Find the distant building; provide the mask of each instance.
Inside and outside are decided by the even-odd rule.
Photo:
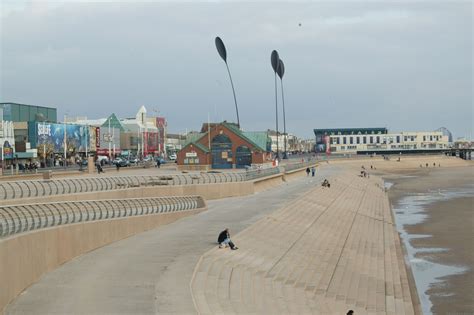
[[[437,131],[439,131],[443,133],[443,135],[448,137],[448,141],[449,143],[453,143],[453,138],[452,134],[448,129],[444,127],[441,127],[436,130]]]
[[[4,121],[13,122],[14,134],[14,141],[9,142],[14,150],[14,158],[18,161],[29,160],[37,157],[36,147],[30,144],[28,124],[30,122],[40,122],[57,123],[57,109],[52,107],[14,103],[10,102],[0,103],[0,121]]]
[[[337,128],[333,129],[314,129],[316,143],[315,146],[315,151],[319,153],[334,154],[359,154],[376,153],[380,154],[401,153],[419,153],[440,151],[449,149],[449,145],[448,136],[443,135],[442,131],[420,132],[408,132],[388,133],[387,128]]]
[[[17,122],[40,121],[45,121],[54,123],[57,122],[57,110],[56,108],[40,106],[36,105],[32,105],[13,103],[0,103],[0,120],[3,120]]]
[[[253,165],[260,165],[271,162],[270,139],[267,132],[244,132],[239,129],[237,125],[232,123],[224,122],[220,123],[204,124],[200,133],[188,135],[186,142],[182,150],[179,151],[177,157],[177,164],[182,169],[210,169],[244,168]]]

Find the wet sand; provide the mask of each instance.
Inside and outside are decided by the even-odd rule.
[[[426,168],[414,169],[395,172],[386,177],[388,181],[394,184],[389,191],[389,197],[394,209],[398,209],[405,198],[418,195],[425,196],[428,200],[432,195],[434,201],[423,205],[424,217],[423,222],[416,224],[403,226],[408,235],[428,235],[432,237],[426,237],[411,239],[410,243],[417,251],[415,257],[426,261],[453,267],[462,270],[462,273],[441,277],[439,282],[432,284],[426,292],[432,304],[431,310],[432,314],[474,314],[474,195],[469,192],[474,190],[474,169],[471,165],[466,167]],[[459,191],[468,193],[456,195]]]

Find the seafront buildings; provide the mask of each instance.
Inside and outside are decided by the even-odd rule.
[[[435,131],[389,132],[387,128],[344,128],[314,129],[315,138],[306,140],[289,133],[285,134],[269,129],[265,131],[249,131],[239,129],[235,124],[226,122],[209,124],[205,123],[199,132],[192,131],[181,134],[168,134],[167,118],[151,115],[142,105],[132,117],[119,118],[113,112],[107,117],[96,119],[89,119],[85,117],[65,117],[62,122],[57,121],[57,108],[13,103],[0,103],[0,140],[2,144],[2,153],[1,157],[3,168],[24,163],[36,162],[40,168],[74,163],[88,156],[102,156],[112,159],[116,157],[141,158],[156,156],[176,159],[180,168],[236,168],[261,165],[272,162],[276,155],[277,146],[280,151],[278,155],[282,158],[285,145],[288,153],[312,152],[339,155],[366,154],[434,153],[449,150],[452,145],[450,132],[445,127]],[[213,133],[216,127],[221,133],[216,139]]]
[[[388,132],[387,128],[373,127],[375,128],[344,128],[322,129],[314,129],[316,141],[315,151],[320,153],[335,154],[379,154],[420,153],[441,152],[450,148],[449,137],[441,131],[416,131]]]

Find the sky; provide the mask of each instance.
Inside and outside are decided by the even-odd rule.
[[[270,59],[272,50],[277,50],[286,67],[283,79],[287,131],[303,138],[313,138],[313,128],[386,127],[391,131],[432,131],[444,125],[457,137],[472,137],[473,123],[473,3],[469,1],[366,1],[293,1],[289,2],[185,1],[49,1],[1,0],[0,101],[57,107],[59,120],[64,116],[86,116],[90,119],[101,118],[114,113],[121,117],[133,117],[143,104],[151,115],[159,114],[167,118],[169,132],[179,133],[200,128],[201,124],[208,121],[236,121],[235,106],[225,64],[218,54],[214,42],[215,36],[221,36],[227,48],[227,60],[234,82],[242,129],[250,131],[275,129],[275,78]],[[280,80],[278,80],[279,129],[283,128]]]

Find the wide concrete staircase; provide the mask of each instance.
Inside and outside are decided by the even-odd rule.
[[[363,178],[350,174],[345,174],[331,180],[331,188],[317,187],[295,202],[288,204],[273,214],[262,219],[233,238],[240,250],[233,251],[215,248],[203,255],[196,267],[191,284],[191,288],[196,308],[200,314],[345,314],[351,308],[358,314],[415,314],[403,256],[387,198],[380,180]]]

